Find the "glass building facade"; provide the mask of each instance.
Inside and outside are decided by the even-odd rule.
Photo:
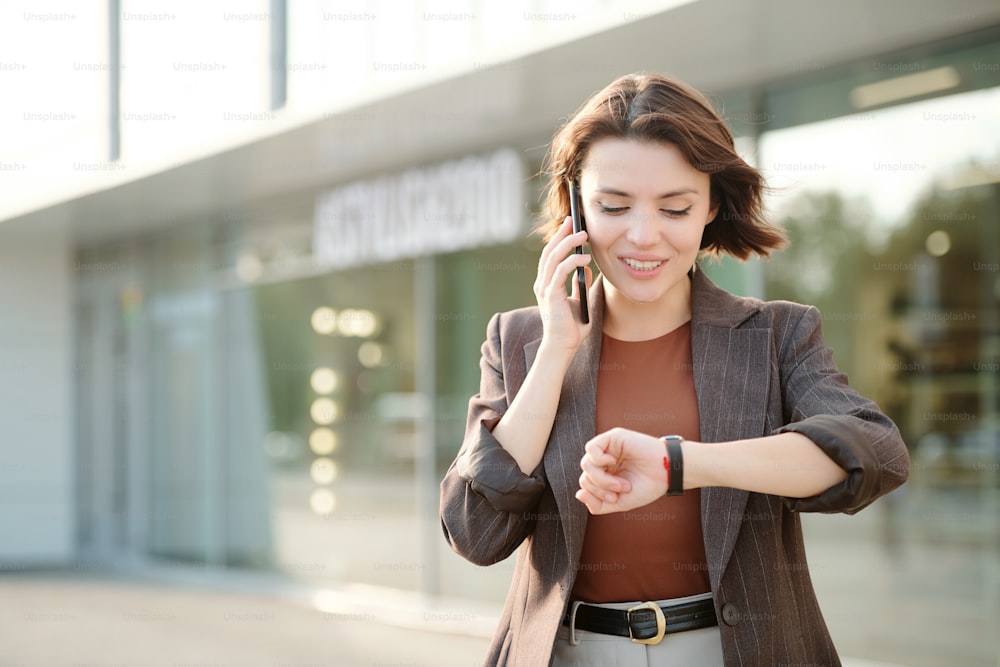
[[[79,558],[108,563],[147,559],[274,572],[320,587],[350,582],[500,604],[509,582],[512,562],[481,570],[448,551],[437,521],[437,485],[462,440],[468,399],[479,387],[479,346],[492,313],[533,303],[532,285],[540,243],[528,234],[537,208],[542,148],[557,120],[539,119],[525,131],[445,150],[439,158],[395,164],[333,183],[302,182],[266,197],[221,182],[190,187],[224,190],[214,211],[73,246],[75,543]],[[770,179],[770,215],[787,229],[792,245],[769,261],[704,265],[717,282],[734,292],[815,304],[823,311],[825,335],[840,368],[899,424],[912,456],[910,483],[858,516],[804,516],[813,580],[836,643],[846,654],[913,664],[988,664],[1000,654],[992,618],[1000,608],[1000,43],[996,29],[982,30],[741,87],[707,91],[725,112],[744,154]],[[351,102],[374,88],[422,85],[417,65],[441,71],[456,60],[486,58],[501,32],[476,33],[481,20],[461,20],[462,12],[491,13],[490,4],[425,6],[424,30],[413,32],[374,19],[392,13],[387,3],[239,3],[205,18],[211,38],[179,60],[152,47],[170,40],[178,19],[148,17],[139,4],[122,0],[121,60],[161,69],[166,86],[148,91],[149,79],[123,70],[121,159],[171,161],[171,147],[155,118],[167,113],[181,119],[169,129],[220,151],[249,127],[280,137],[281,106],[304,124],[334,113],[350,120]],[[457,159],[504,148],[516,150],[525,176],[510,239],[453,250],[439,249],[336,267],[315,261],[317,201],[331,189],[402,177]],[[281,72],[261,85],[254,73],[274,70],[273,16],[288,22]],[[504,17],[527,40],[547,23]],[[418,224],[464,224],[464,211]],[[363,52],[367,67],[328,69]],[[522,13],[556,14],[546,3],[525,3]],[[461,109],[441,124],[480,122]],[[219,31],[229,31],[241,46],[231,51]],[[176,13],[208,11],[194,3],[182,3]],[[612,13],[607,2],[576,10]],[[274,166],[294,172],[294,155]],[[192,99],[209,101],[192,117]],[[205,126],[206,107],[219,123]],[[331,137],[331,150],[351,138]]]

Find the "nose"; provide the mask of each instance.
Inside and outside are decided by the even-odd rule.
[[[657,231],[655,217],[645,212],[637,211],[630,216],[626,233],[627,240],[636,247],[648,247],[655,244],[658,232]]]

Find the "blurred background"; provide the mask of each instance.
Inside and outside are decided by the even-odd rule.
[[[708,263],[715,282],[737,293],[816,304],[837,364],[900,425],[912,457],[910,483],[858,516],[803,516],[813,577],[834,641],[852,660],[918,665],[1000,665],[1000,78],[1000,6],[994,0],[701,0],[614,2],[607,0],[210,0],[40,0],[0,4],[0,599],[0,664],[219,664],[477,664],[509,583],[511,563],[475,568],[448,551],[437,521],[438,483],[461,443],[468,397],[478,389],[479,348],[491,313],[531,303],[539,243],[527,236],[539,204],[541,161],[552,132],[591,94],[625,72],[672,73],[708,93],[730,123],[741,151],[774,185],[768,208],[792,239],[790,248],[769,261]],[[124,624],[128,636],[110,653],[102,635]]]

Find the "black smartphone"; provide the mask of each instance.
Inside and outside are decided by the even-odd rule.
[[[571,180],[569,184],[569,192],[572,223],[574,233],[586,230],[585,223],[582,212],[582,203],[575,183]],[[589,315],[586,285],[586,273],[584,267],[577,267],[576,276],[580,301],[580,311],[581,319],[584,324],[589,323]],[[584,254],[583,246],[575,246],[575,254]]]

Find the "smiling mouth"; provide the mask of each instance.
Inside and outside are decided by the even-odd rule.
[[[637,271],[650,271],[654,270],[664,263],[664,260],[652,260],[642,261],[626,257],[622,260],[631,268]]]

